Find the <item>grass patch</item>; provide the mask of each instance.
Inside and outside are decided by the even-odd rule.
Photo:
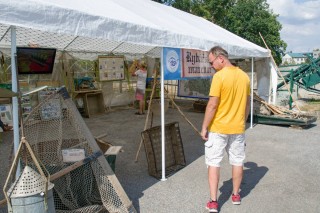
[[[316,99],[312,99],[306,103],[310,104],[320,104],[320,100]]]
[[[306,111],[320,111],[320,101],[318,102],[309,102],[306,104],[300,107],[301,110]]]

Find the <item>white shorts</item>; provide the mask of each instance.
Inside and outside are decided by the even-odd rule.
[[[211,132],[209,132],[208,139],[209,140],[205,142],[205,163],[209,166],[219,167],[224,155],[224,149],[226,149],[226,151],[229,157],[229,162],[231,165],[238,166],[242,166],[245,158],[245,135],[243,134],[222,134]]]

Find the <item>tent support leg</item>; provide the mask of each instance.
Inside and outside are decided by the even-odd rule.
[[[12,91],[15,92],[19,93],[18,88],[18,80],[16,68],[16,30],[15,26],[11,26],[11,64],[12,84]],[[13,121],[13,128],[14,148],[14,155],[16,155],[19,145],[20,140],[19,131],[19,118],[18,101],[18,97],[13,97],[12,99],[12,103],[13,109],[12,107],[13,115],[12,113]],[[16,173],[16,177],[17,179],[20,175],[20,165],[19,163],[17,169]]]
[[[164,105],[164,66],[161,62],[161,133],[162,151],[162,176],[161,181],[166,181],[165,172],[165,135],[165,130]],[[162,62],[163,60],[163,49],[162,47],[161,60]]]
[[[252,56],[251,61],[251,108],[250,112],[251,110],[250,117],[250,128],[253,128],[253,84],[254,78],[253,80],[254,66],[254,59]]]

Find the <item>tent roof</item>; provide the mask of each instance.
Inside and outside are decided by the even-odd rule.
[[[30,43],[37,44],[42,47],[51,47],[76,53],[115,54],[148,55],[152,57],[160,57],[161,47],[169,47],[208,50],[215,45],[219,45],[226,49],[232,57],[269,57],[268,50],[258,46],[204,19],[168,6],[148,0],[95,0],[91,1],[83,0],[72,0],[68,1],[62,0],[0,0],[0,47],[10,46],[11,39],[9,31],[11,25],[16,26],[17,46],[26,46]]]

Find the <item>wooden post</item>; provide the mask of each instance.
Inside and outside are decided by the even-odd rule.
[[[272,60],[279,75],[282,79],[290,95],[290,97],[292,97],[293,101],[296,105],[296,106],[299,111],[300,113],[301,111],[299,107],[296,103],[292,96],[292,94],[290,91],[290,90],[286,82],[285,81],[285,80],[277,65],[276,64],[276,63],[271,53],[271,51],[267,45],[263,37],[259,31],[259,34],[263,41],[266,47],[270,52],[270,56]]]

